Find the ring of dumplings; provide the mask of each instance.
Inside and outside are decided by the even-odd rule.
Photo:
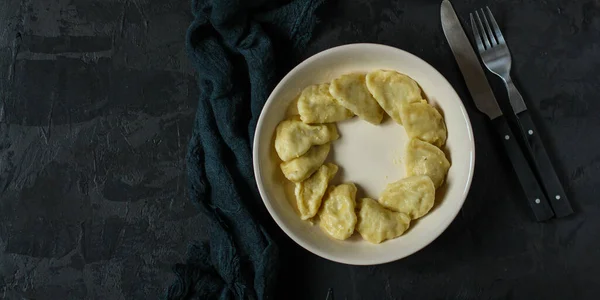
[[[280,122],[275,131],[275,151],[281,160],[280,169],[284,176],[295,185],[294,195],[300,219],[310,222],[318,220],[320,229],[334,239],[345,240],[357,232],[363,239],[375,244],[401,236],[409,229],[411,221],[425,216],[434,207],[436,190],[444,184],[447,173],[451,165],[441,148],[447,140],[447,129],[443,117],[437,109],[426,101],[417,82],[405,74],[389,70],[375,70],[365,74],[357,73],[345,74],[327,83],[317,84],[306,87],[298,97],[297,106],[299,115]],[[374,125],[381,124],[384,113],[404,128],[409,138],[404,159],[407,177],[388,184],[377,199],[368,198],[356,199],[357,187],[349,182],[335,186],[329,183],[338,172],[338,166],[326,160],[334,141],[340,137],[335,124],[356,116]]]

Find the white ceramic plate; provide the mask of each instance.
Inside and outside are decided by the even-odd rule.
[[[400,259],[416,252],[435,240],[450,224],[461,208],[469,190],[473,173],[475,156],[473,136],[469,118],[459,97],[447,80],[434,68],[419,58],[407,52],[388,46],[373,44],[351,44],[326,50],[307,59],[287,74],[275,88],[268,99],[259,118],[254,140],[253,157],[254,170],[258,188],[268,210],[281,229],[301,246],[326,259],[347,264],[368,265],[384,263]],[[452,164],[447,177],[447,182],[436,194],[436,204],[429,214],[411,224],[411,229],[398,238],[375,245],[365,241],[355,232],[354,236],[345,241],[334,240],[321,231],[319,226],[301,220],[295,210],[292,187],[281,174],[273,146],[275,127],[285,118],[289,108],[304,87],[313,84],[328,82],[340,75],[352,72],[366,72],[375,69],[392,69],[408,75],[418,82],[430,102],[439,108],[445,118],[448,131],[448,139],[444,150]],[[337,123],[341,138],[334,142],[329,159],[341,167],[333,183],[354,182],[359,189],[358,197],[366,196],[377,199],[387,183],[404,178],[404,165],[402,161],[407,137],[403,128],[387,117],[379,127],[357,118]]]

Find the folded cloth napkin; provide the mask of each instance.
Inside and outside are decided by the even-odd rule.
[[[278,61],[289,57],[291,53],[282,51],[302,49],[308,41],[316,21],[314,12],[323,0],[300,0],[284,1],[266,0],[197,0],[192,2],[193,22],[187,32],[186,48],[194,67],[198,73],[200,96],[186,159],[190,196],[207,218],[210,225],[210,242],[190,245],[187,263],[174,266],[176,278],[167,291],[166,299],[273,299],[272,291],[277,270],[277,247],[256,218],[257,207],[262,206],[253,175],[251,147],[256,124],[261,110],[272,88],[283,71]]]

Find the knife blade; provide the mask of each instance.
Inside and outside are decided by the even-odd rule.
[[[501,116],[502,112],[486,79],[484,72],[474,51],[466,35],[450,2],[451,1],[443,0],[441,6],[441,15],[442,27],[447,40],[450,45],[451,49],[466,82],[469,91],[478,109],[487,115],[491,119]]]
[[[554,214],[543,191],[523,153],[517,141],[518,136],[513,133],[496,100],[478,59],[449,0],[442,0],[440,15],[443,31],[475,104],[478,109],[490,118],[503,143],[506,152],[509,158],[535,217],[537,221],[544,221],[552,218]]]

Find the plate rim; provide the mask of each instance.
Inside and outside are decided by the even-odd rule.
[[[463,207],[471,187],[474,172],[476,151],[472,125],[468,114],[461,98],[447,79],[433,66],[421,58],[407,51],[391,46],[373,43],[351,43],[326,49],[311,56],[304,60],[292,69],[282,78],[271,92],[264,105],[259,116],[256,126],[252,146],[253,166],[256,184],[261,198],[271,217],[285,234],[296,243],[313,254],[332,261],[349,265],[374,265],[383,264],[399,260],[418,252],[429,245],[439,237],[449,227]],[[261,166],[258,157],[259,140],[262,135],[258,129],[262,127],[266,115],[264,112],[275,100],[274,94],[277,94],[285,82],[306,65],[321,57],[337,51],[348,50],[352,48],[379,48],[388,51],[395,51],[419,61],[430,68],[435,73],[449,86],[454,94],[459,100],[459,107],[467,124],[470,153],[468,177],[459,208],[453,214],[446,223],[440,223],[438,231],[433,233],[420,247],[416,247],[413,251],[406,252],[400,255],[387,257],[382,259],[348,259],[330,255],[329,253],[316,249],[306,243],[294,233],[274,211],[272,205],[265,199],[267,193],[262,184]]]

